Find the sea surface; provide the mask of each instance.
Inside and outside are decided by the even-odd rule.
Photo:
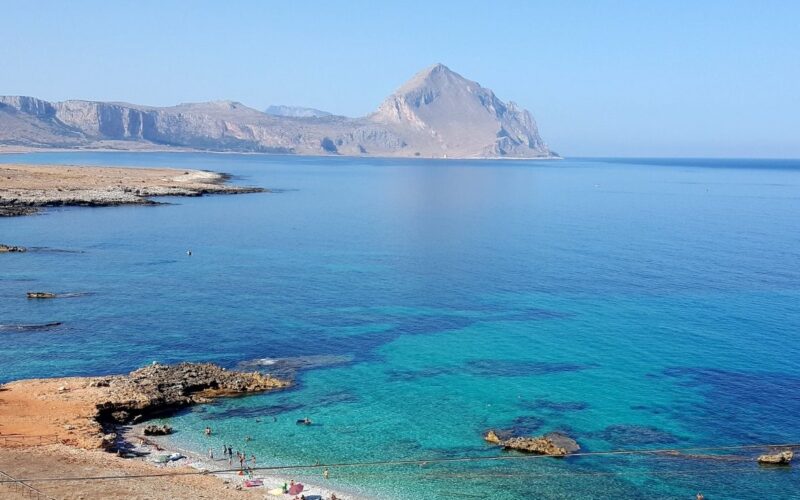
[[[532,435],[561,430],[575,438],[586,452],[698,448],[800,442],[800,160],[589,159],[535,162],[324,158],[188,153],[49,153],[0,156],[0,162],[50,163],[192,168],[232,173],[236,183],[269,187],[273,193],[164,199],[170,203],[153,207],[53,208],[38,216],[0,219],[0,242],[34,247],[29,254],[0,254],[0,379],[122,373],[152,362],[211,361],[230,367],[245,366],[295,378],[296,387],[286,392],[224,400],[193,408],[169,419],[179,445],[220,455],[224,443],[257,455],[260,465],[418,460],[424,463],[331,467],[331,486],[397,499],[480,498],[691,498],[701,490],[707,499],[787,499],[800,497],[800,469],[759,467],[753,459],[762,449],[685,451],[686,456],[663,454],[596,454],[565,459],[531,458],[484,444],[481,433],[491,428]],[[41,302],[25,299],[26,290],[69,292],[77,296]],[[298,480],[322,481],[319,468],[289,472]],[[16,328],[53,322],[64,324],[46,329]],[[294,424],[307,415],[315,424],[307,427]]]

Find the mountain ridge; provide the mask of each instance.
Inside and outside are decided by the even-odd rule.
[[[0,96],[0,148],[67,149],[96,149],[107,148],[128,150],[169,149],[323,155],[453,158],[556,158],[541,138],[533,117],[514,103],[501,101],[491,90],[465,78],[441,64],[435,64],[416,74],[382,102],[374,112],[364,117],[352,118],[330,114],[309,108],[281,107],[273,113],[263,112],[236,101],[224,100],[159,107],[117,102],[74,100],[51,102],[29,96]]]

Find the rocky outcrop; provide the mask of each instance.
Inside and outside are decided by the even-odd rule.
[[[97,403],[97,420],[102,423],[121,424],[131,423],[136,418],[146,418],[195,404],[208,402],[215,397],[230,396],[260,392],[288,387],[290,383],[258,372],[248,372],[230,371],[213,364],[182,363],[177,365],[166,365],[154,364],[135,371],[126,376],[108,377],[97,382],[107,383],[109,395],[108,400]]]
[[[171,426],[167,425],[148,425],[144,427],[142,431],[145,436],[154,436],[167,435],[171,434],[173,430]]]
[[[780,452],[772,454],[768,454],[760,455],[757,459],[758,463],[762,464],[773,465],[789,465],[793,458],[793,452],[790,450],[785,450]]]
[[[28,251],[25,247],[0,244],[0,253],[20,253]]]
[[[132,104],[72,100],[53,103],[25,96],[0,96],[0,145],[39,148],[55,147],[64,148],[163,149],[177,148],[197,150],[261,152],[283,154],[473,158],[488,157],[547,158],[556,157],[542,140],[532,115],[512,102],[504,103],[490,90],[453,72],[440,63],[419,73],[381,104],[376,113],[360,118],[346,118],[307,108],[272,107],[265,113],[233,101],[183,104],[159,108]]]
[[[580,447],[575,440],[563,434],[557,433],[549,433],[539,437],[510,437],[503,440],[496,431],[490,430],[483,436],[487,442],[498,445],[508,450],[515,450],[524,452],[557,457],[563,457],[578,451]]]
[[[148,197],[165,196],[200,196],[206,194],[234,194],[264,192],[262,188],[231,185],[225,183],[229,176],[213,172],[160,169],[23,165],[0,165],[0,174],[6,178],[0,187],[0,216],[26,215],[35,212],[38,207],[65,206],[110,206],[130,204],[149,205],[156,204]]]

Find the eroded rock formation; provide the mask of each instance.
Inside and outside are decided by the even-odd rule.
[[[489,430],[483,437],[487,442],[501,446],[505,449],[515,450],[524,452],[558,457],[562,457],[576,452],[581,449],[577,442],[571,438],[563,434],[557,433],[550,433],[537,437],[511,437],[504,439],[499,436],[497,432],[493,430]]]

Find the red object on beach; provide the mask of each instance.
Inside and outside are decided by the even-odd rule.
[[[296,483],[290,488],[288,493],[291,495],[295,495],[299,494],[303,491],[304,487],[305,486],[301,483]]]
[[[244,483],[246,487],[258,487],[263,485],[263,481],[260,479],[255,479],[251,480],[246,480]]]

